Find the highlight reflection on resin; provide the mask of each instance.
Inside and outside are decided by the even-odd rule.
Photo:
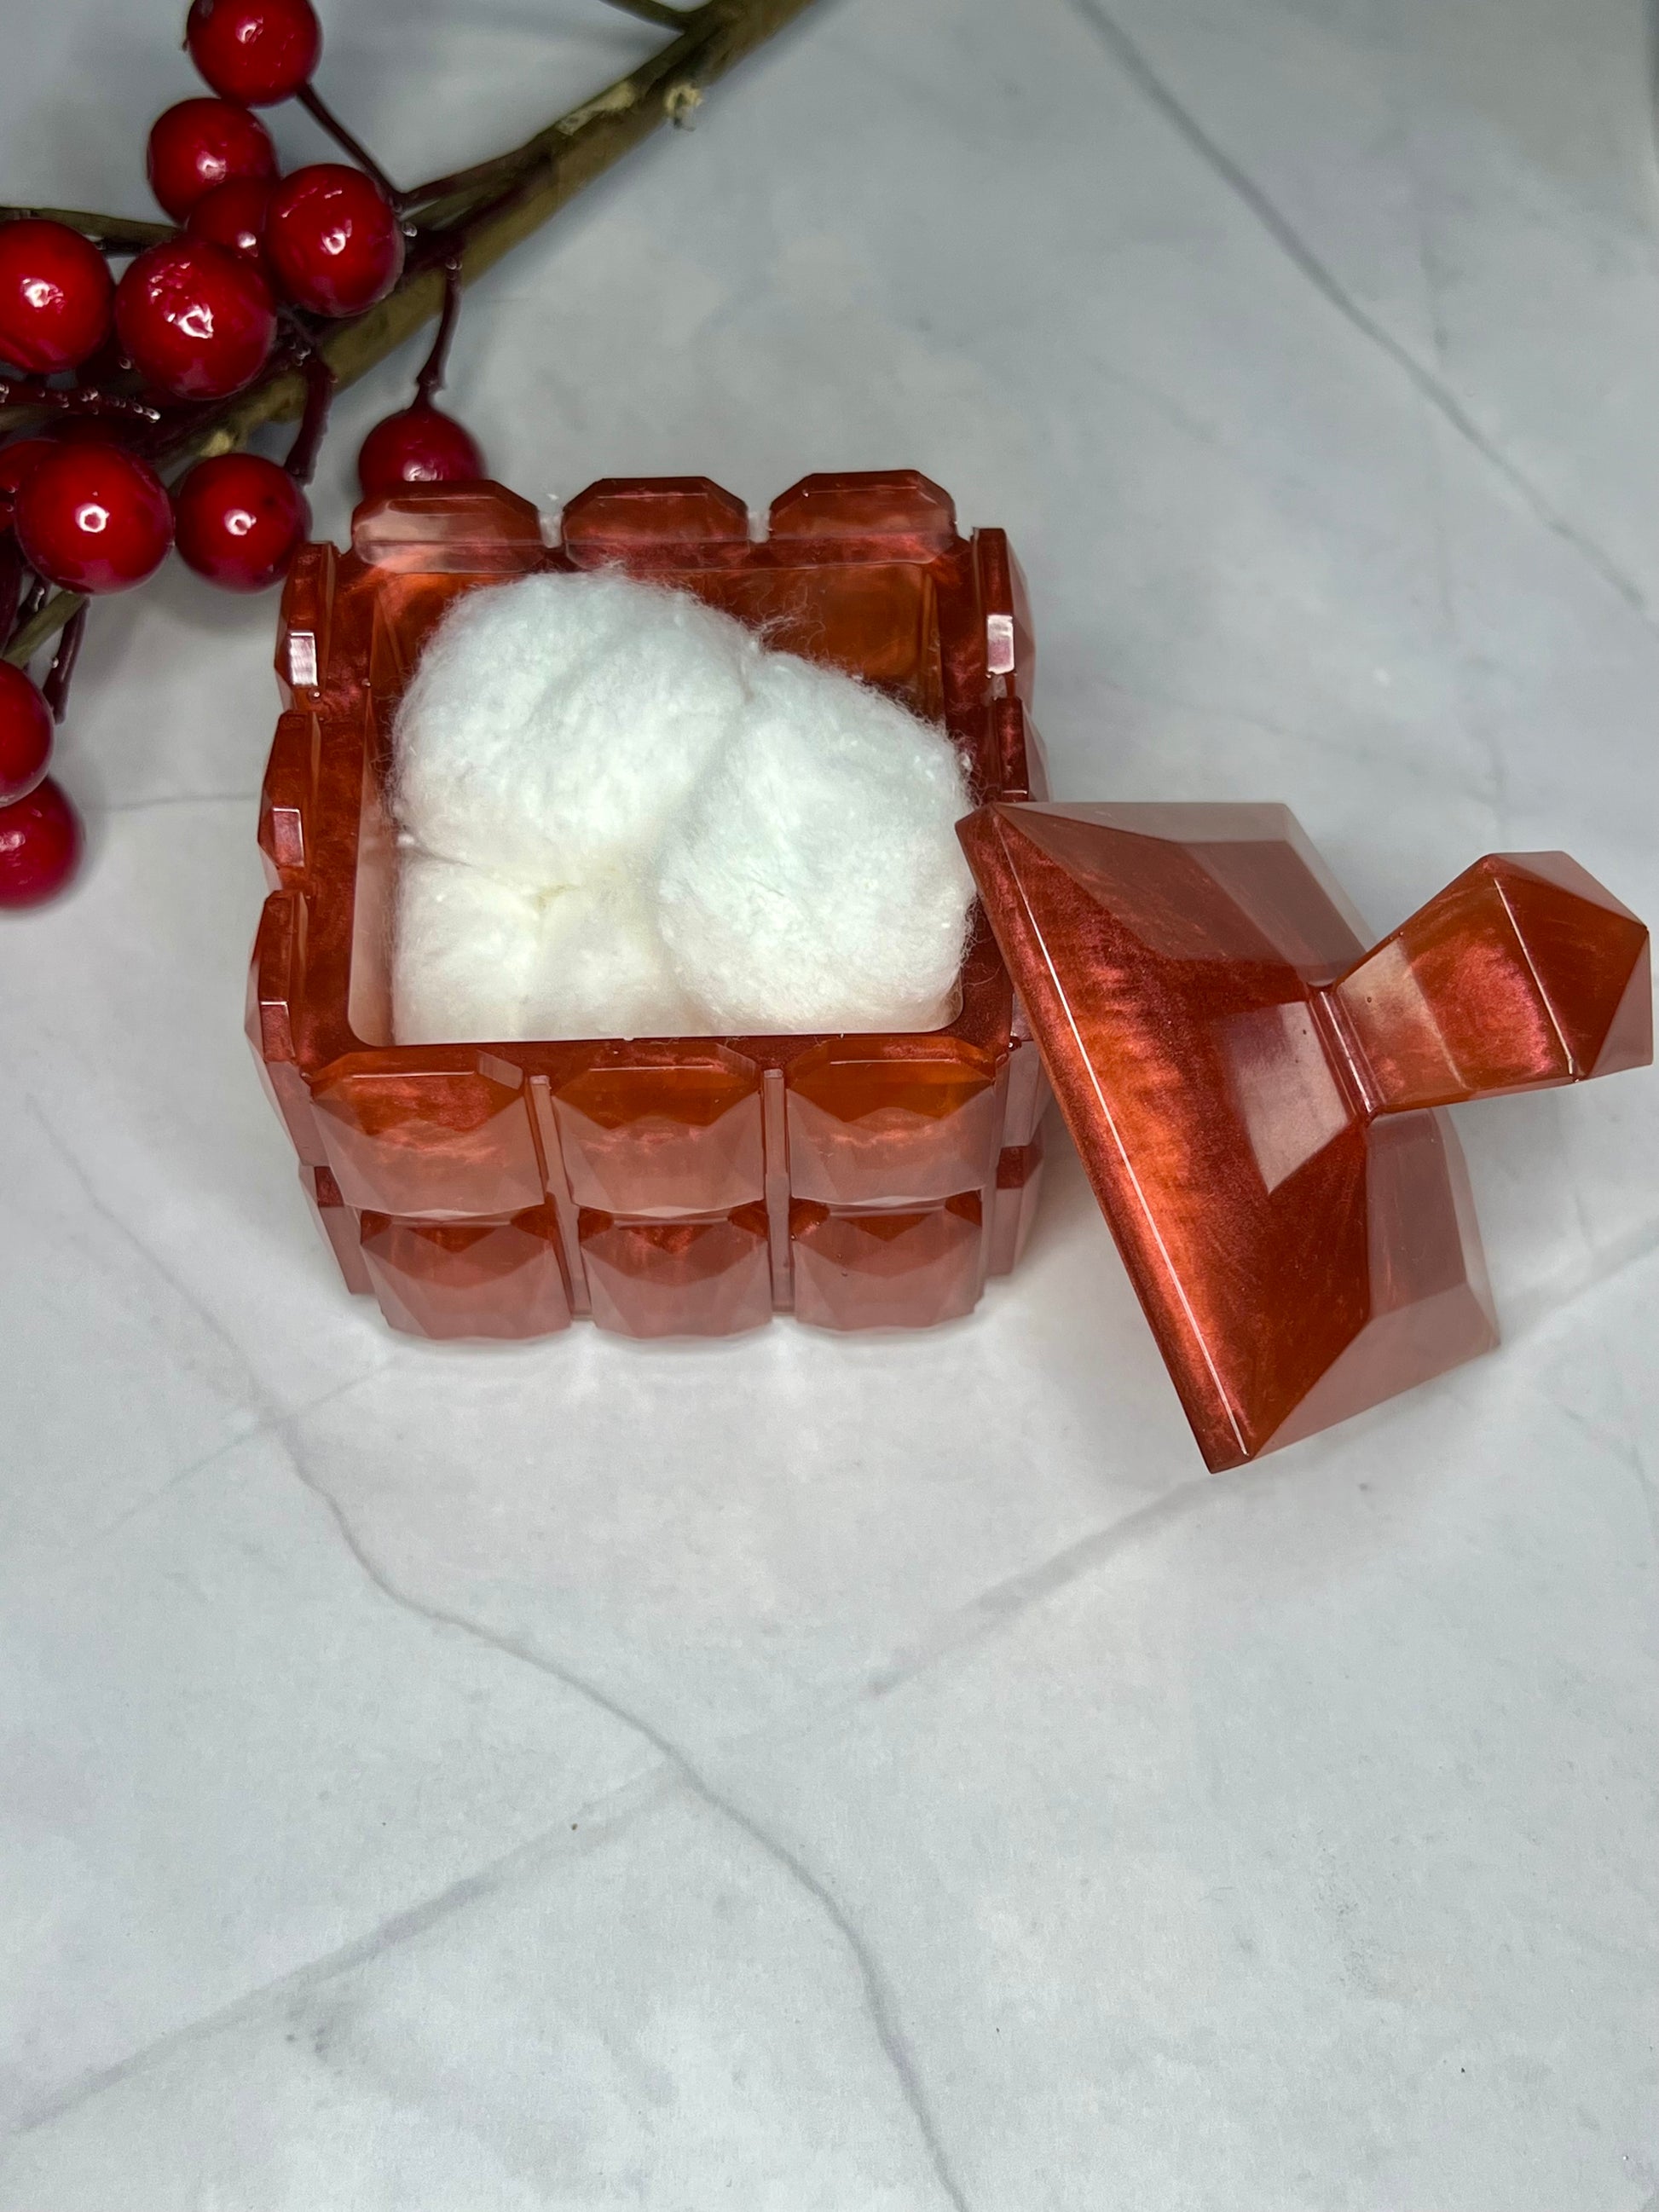
[[[496,486],[418,488],[359,509],[350,551],[305,548],[285,592],[276,663],[286,700],[266,775],[259,834],[272,886],[254,947],[248,1030],[312,1202],[350,1289],[375,1296],[392,1326],[425,1337],[538,1337],[581,1315],[632,1336],[733,1334],[787,1311],[824,1328],[917,1328],[963,1316],[1019,1255],[1036,1203],[1050,1079],[1208,1464],[1221,1468],[1297,1439],[1487,1348],[1496,1340],[1467,1181],[1446,1104],[1614,1072],[1652,1057],[1647,932],[1565,854],[1488,856],[1373,948],[1283,807],[1048,805],[1029,706],[1033,649],[1020,574],[1000,531],[959,536],[949,498],[915,472],[808,477],[775,501],[759,541],[739,501],[703,479],[605,481],[574,499],[550,548],[530,506]],[[395,851],[386,793],[392,720],[426,635],[454,597],[538,568],[609,565],[690,592],[804,657],[858,673],[946,730],[965,760],[976,810],[958,828],[981,896],[951,1023],[926,1033],[393,1045],[388,982]]]

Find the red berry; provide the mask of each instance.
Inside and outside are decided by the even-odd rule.
[[[181,221],[207,193],[233,179],[274,179],[278,172],[275,151],[264,126],[245,107],[223,100],[193,98],[174,105],[157,118],[149,133],[147,174],[156,199],[175,221]]]
[[[158,244],[137,257],[123,276],[116,294],[116,325],[122,345],[143,375],[163,391],[190,398],[221,398],[243,387],[257,374],[269,356],[276,331],[275,307],[269,287],[258,269],[243,258],[211,244],[186,239]]]
[[[483,456],[475,441],[460,422],[426,403],[417,401],[407,410],[386,417],[371,429],[361,447],[356,465],[364,497],[392,493],[410,483],[476,481],[486,475]]]
[[[33,374],[50,374],[77,366],[99,346],[109,330],[112,283],[102,255],[89,241],[65,225],[46,219],[27,217],[0,225],[0,358]]]
[[[115,445],[77,441],[58,445],[31,471],[15,501],[15,528],[23,553],[39,574],[61,587],[91,593],[122,591],[143,581],[158,568],[173,540],[173,525],[170,501],[158,477],[145,463]]]
[[[57,447],[47,438],[22,438],[0,448],[0,532],[11,527],[15,495],[33,468]]]
[[[32,790],[44,775],[51,752],[53,731],[52,716],[41,693],[22,670],[0,660],[0,808],[8,807]]]
[[[321,27],[309,0],[193,0],[187,19],[186,44],[201,76],[222,97],[253,106],[272,105],[291,97],[312,77],[321,52]]]
[[[304,494],[283,469],[267,459],[234,453],[200,462],[188,473],[177,495],[177,544],[180,556],[191,568],[222,588],[244,592],[262,591],[283,575],[294,550],[309,532],[310,513]]]
[[[187,234],[244,257],[264,269],[263,243],[266,211],[273,187],[271,180],[243,177],[229,180],[204,196],[191,210],[185,226]]]
[[[65,887],[76,872],[82,845],[80,821],[59,787],[49,778],[40,782],[26,797],[0,810],[0,910],[26,908],[48,901]]]
[[[377,185],[359,169],[326,162],[296,170],[276,186],[269,206],[265,242],[267,257],[282,288],[296,304],[325,316],[338,317],[357,313],[385,296],[397,283],[404,263],[404,240],[395,211]]]

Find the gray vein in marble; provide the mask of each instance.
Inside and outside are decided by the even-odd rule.
[[[261,1382],[240,1346],[192,1291],[101,1196],[85,1168],[33,1096],[25,1096],[22,1105],[77,1186],[94,1215],[113,1232],[145,1267],[160,1276],[177,1299],[230,1361],[233,1370],[243,1387],[240,1394],[252,1418],[250,1425],[226,1442],[234,1445],[267,1430],[286,1438],[287,1425],[308,1408],[286,1409]],[[326,1395],[331,1398],[368,1378],[386,1364],[387,1356]],[[222,1382],[220,1386],[231,1395],[229,1383]]]
[[[630,1782],[595,1803],[578,1808],[574,1820],[566,1818],[504,1855],[388,1918],[359,1937],[239,1996],[217,2010],[185,2024],[126,2057],[79,2080],[21,2116],[8,2133],[20,2139],[129,2079],[150,2070],[179,2051],[204,2043],[228,2029],[279,2013],[295,1999],[307,1996],[435,1928],[465,1908],[502,1892],[518,1881],[595,1850],[612,1838],[626,1823],[684,1787],[681,1778],[658,1769]]]
[[[1449,348],[1443,283],[1435,258],[1433,236],[1427,216],[1423,177],[1415,153],[1408,111],[1404,101],[1395,99],[1395,112],[1404,167],[1410,184],[1415,246],[1427,310],[1436,370],[1443,378],[1447,369]]]
[[[1121,74],[1231,194],[1311,287],[1355,332],[1393,364],[1440,417],[1501,477],[1546,528],[1576,552],[1657,635],[1659,623],[1639,586],[1593,538],[1555,508],[1543,493],[1492,439],[1446,383],[1422,363],[1350,294],[1257,181],[1214,138],[1153,67],[1138,44],[1097,0],[1069,0],[1073,9],[1115,62]]]
[[[884,1698],[929,1671],[945,1658],[982,1642],[1121,1554],[1159,1534],[1235,1485],[1206,1472],[1167,1492],[1036,1564],[980,1593],[897,1651],[864,1680],[860,1696],[872,1701]]]
[[[1607,1453],[1629,1471],[1638,1489],[1653,1539],[1656,1557],[1659,1557],[1659,1499],[1656,1496],[1646,1458],[1626,1412],[1622,1428],[1615,1431],[1552,1393],[1549,1402],[1565,1421],[1594,1446]]]
[[[100,1547],[105,1542],[222,1459],[266,1433],[269,1424],[257,1418],[214,1449],[193,1461],[154,1490],[137,1498],[111,1522],[94,1529],[76,1547],[75,1557],[82,1558]]]
[[[135,1519],[150,1510],[185,1485],[211,1469],[218,1462],[273,1431],[274,1424],[268,1417],[252,1418],[248,1425],[174,1474],[155,1490],[137,1499],[113,1520],[93,1531],[76,1549],[78,1558],[101,1546]],[[309,1418],[338,1398],[358,1388],[368,1376],[352,1376],[294,1410],[289,1419],[297,1422]]]
[[[647,1717],[626,1707],[596,1683],[548,1657],[521,1638],[498,1633],[459,1613],[428,1603],[399,1589],[368,1553],[337,1498],[311,1474],[298,1426],[302,1415],[283,1408],[271,1397],[222,1323],[101,1198],[80,1164],[30,1100],[32,1110],[96,1212],[164,1279],[216,1342],[231,1355],[246,1378],[250,1395],[264,1416],[262,1426],[279,1443],[298,1480],[325,1508],[351,1556],[371,1584],[392,1604],[433,1625],[452,1630],[530,1667],[605,1712],[651,1746],[686,1790],[760,1848],[817,1906],[845,1945],[857,1972],[868,2018],[927,2149],[945,2197],[957,2212],[969,2212],[901,2027],[896,2003],[878,1960],[840,1901],[803,1858],[707,1778],[686,1753]],[[363,1939],[374,1952],[399,1939],[394,1935]],[[404,1913],[386,1924],[395,1931],[411,1917]],[[331,1395],[343,1395],[355,1385],[349,1382]],[[139,2053],[126,2066],[143,2063]]]
[[[683,1749],[647,1717],[624,1705],[592,1680],[546,1656],[524,1638],[496,1632],[463,1614],[416,1598],[398,1588],[368,1553],[337,1498],[310,1474],[302,1454],[284,1439],[296,1475],[331,1513],[343,1540],[368,1579],[390,1601],[434,1624],[451,1628],[526,1664],[597,1706],[650,1744],[688,1793],[749,1838],[817,1905],[847,1948],[860,1978],[866,2013],[926,2148],[943,2192],[957,2212],[969,2212],[968,2200],[957,2179],[898,2019],[896,2004],[878,1960],[844,1907],[805,1862],[740,1805],[713,1784]]]
[[[144,1267],[161,1277],[172,1292],[194,1318],[206,1325],[211,1340],[229,1357],[237,1381],[252,1387],[240,1394],[254,1417],[252,1427],[244,1433],[251,1434],[283,1412],[258,1382],[240,1348],[161,1257],[139,1237],[126,1221],[103,1200],[82,1165],[34,1097],[26,1094],[21,1104],[82,1194],[91,1212],[123,1243]],[[209,1368],[204,1370],[228,1398],[238,1395],[229,1379]]]

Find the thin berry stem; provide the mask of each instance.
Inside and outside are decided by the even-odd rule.
[[[56,723],[63,722],[70,688],[85,630],[88,608],[84,599],[65,623],[47,675],[41,687],[41,694]]]
[[[416,404],[430,406],[434,394],[443,386],[448,353],[459,312],[462,292],[462,267],[459,250],[452,252],[444,262],[444,301],[433,344],[416,380]]]
[[[49,595],[51,587],[43,578],[37,575],[32,578],[23,594],[17,611],[15,629],[20,631],[27,627],[44,605]]]
[[[9,531],[0,544],[0,640],[9,641],[16,618],[25,571],[21,554]]]
[[[306,380],[307,397],[298,432],[283,466],[295,484],[305,486],[310,483],[327,425],[337,381],[334,373],[320,352],[309,344],[300,364]]]
[[[403,196],[407,205],[418,207],[457,192],[478,192],[498,179],[517,175],[522,165],[520,155],[515,150],[422,183]]]
[[[397,187],[363,144],[344,125],[325,102],[309,82],[301,87],[296,96],[299,102],[326,133],[337,143],[380,188],[395,210],[400,212],[410,204],[410,197]]]

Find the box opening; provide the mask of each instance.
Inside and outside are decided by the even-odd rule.
[[[914,562],[866,562],[744,568],[651,569],[650,581],[690,592],[754,629],[768,646],[860,677],[927,721],[943,720],[945,695],[937,590],[928,567]],[[491,588],[513,578],[406,574],[375,602],[369,656],[369,685],[348,1003],[350,1029],[366,1046],[392,1044],[392,955],[398,853],[389,798],[392,720],[427,639],[453,601],[466,591]],[[949,1028],[961,1012],[961,976],[944,1020],[927,1035]],[[976,787],[992,780],[993,763],[970,757],[969,773]]]

